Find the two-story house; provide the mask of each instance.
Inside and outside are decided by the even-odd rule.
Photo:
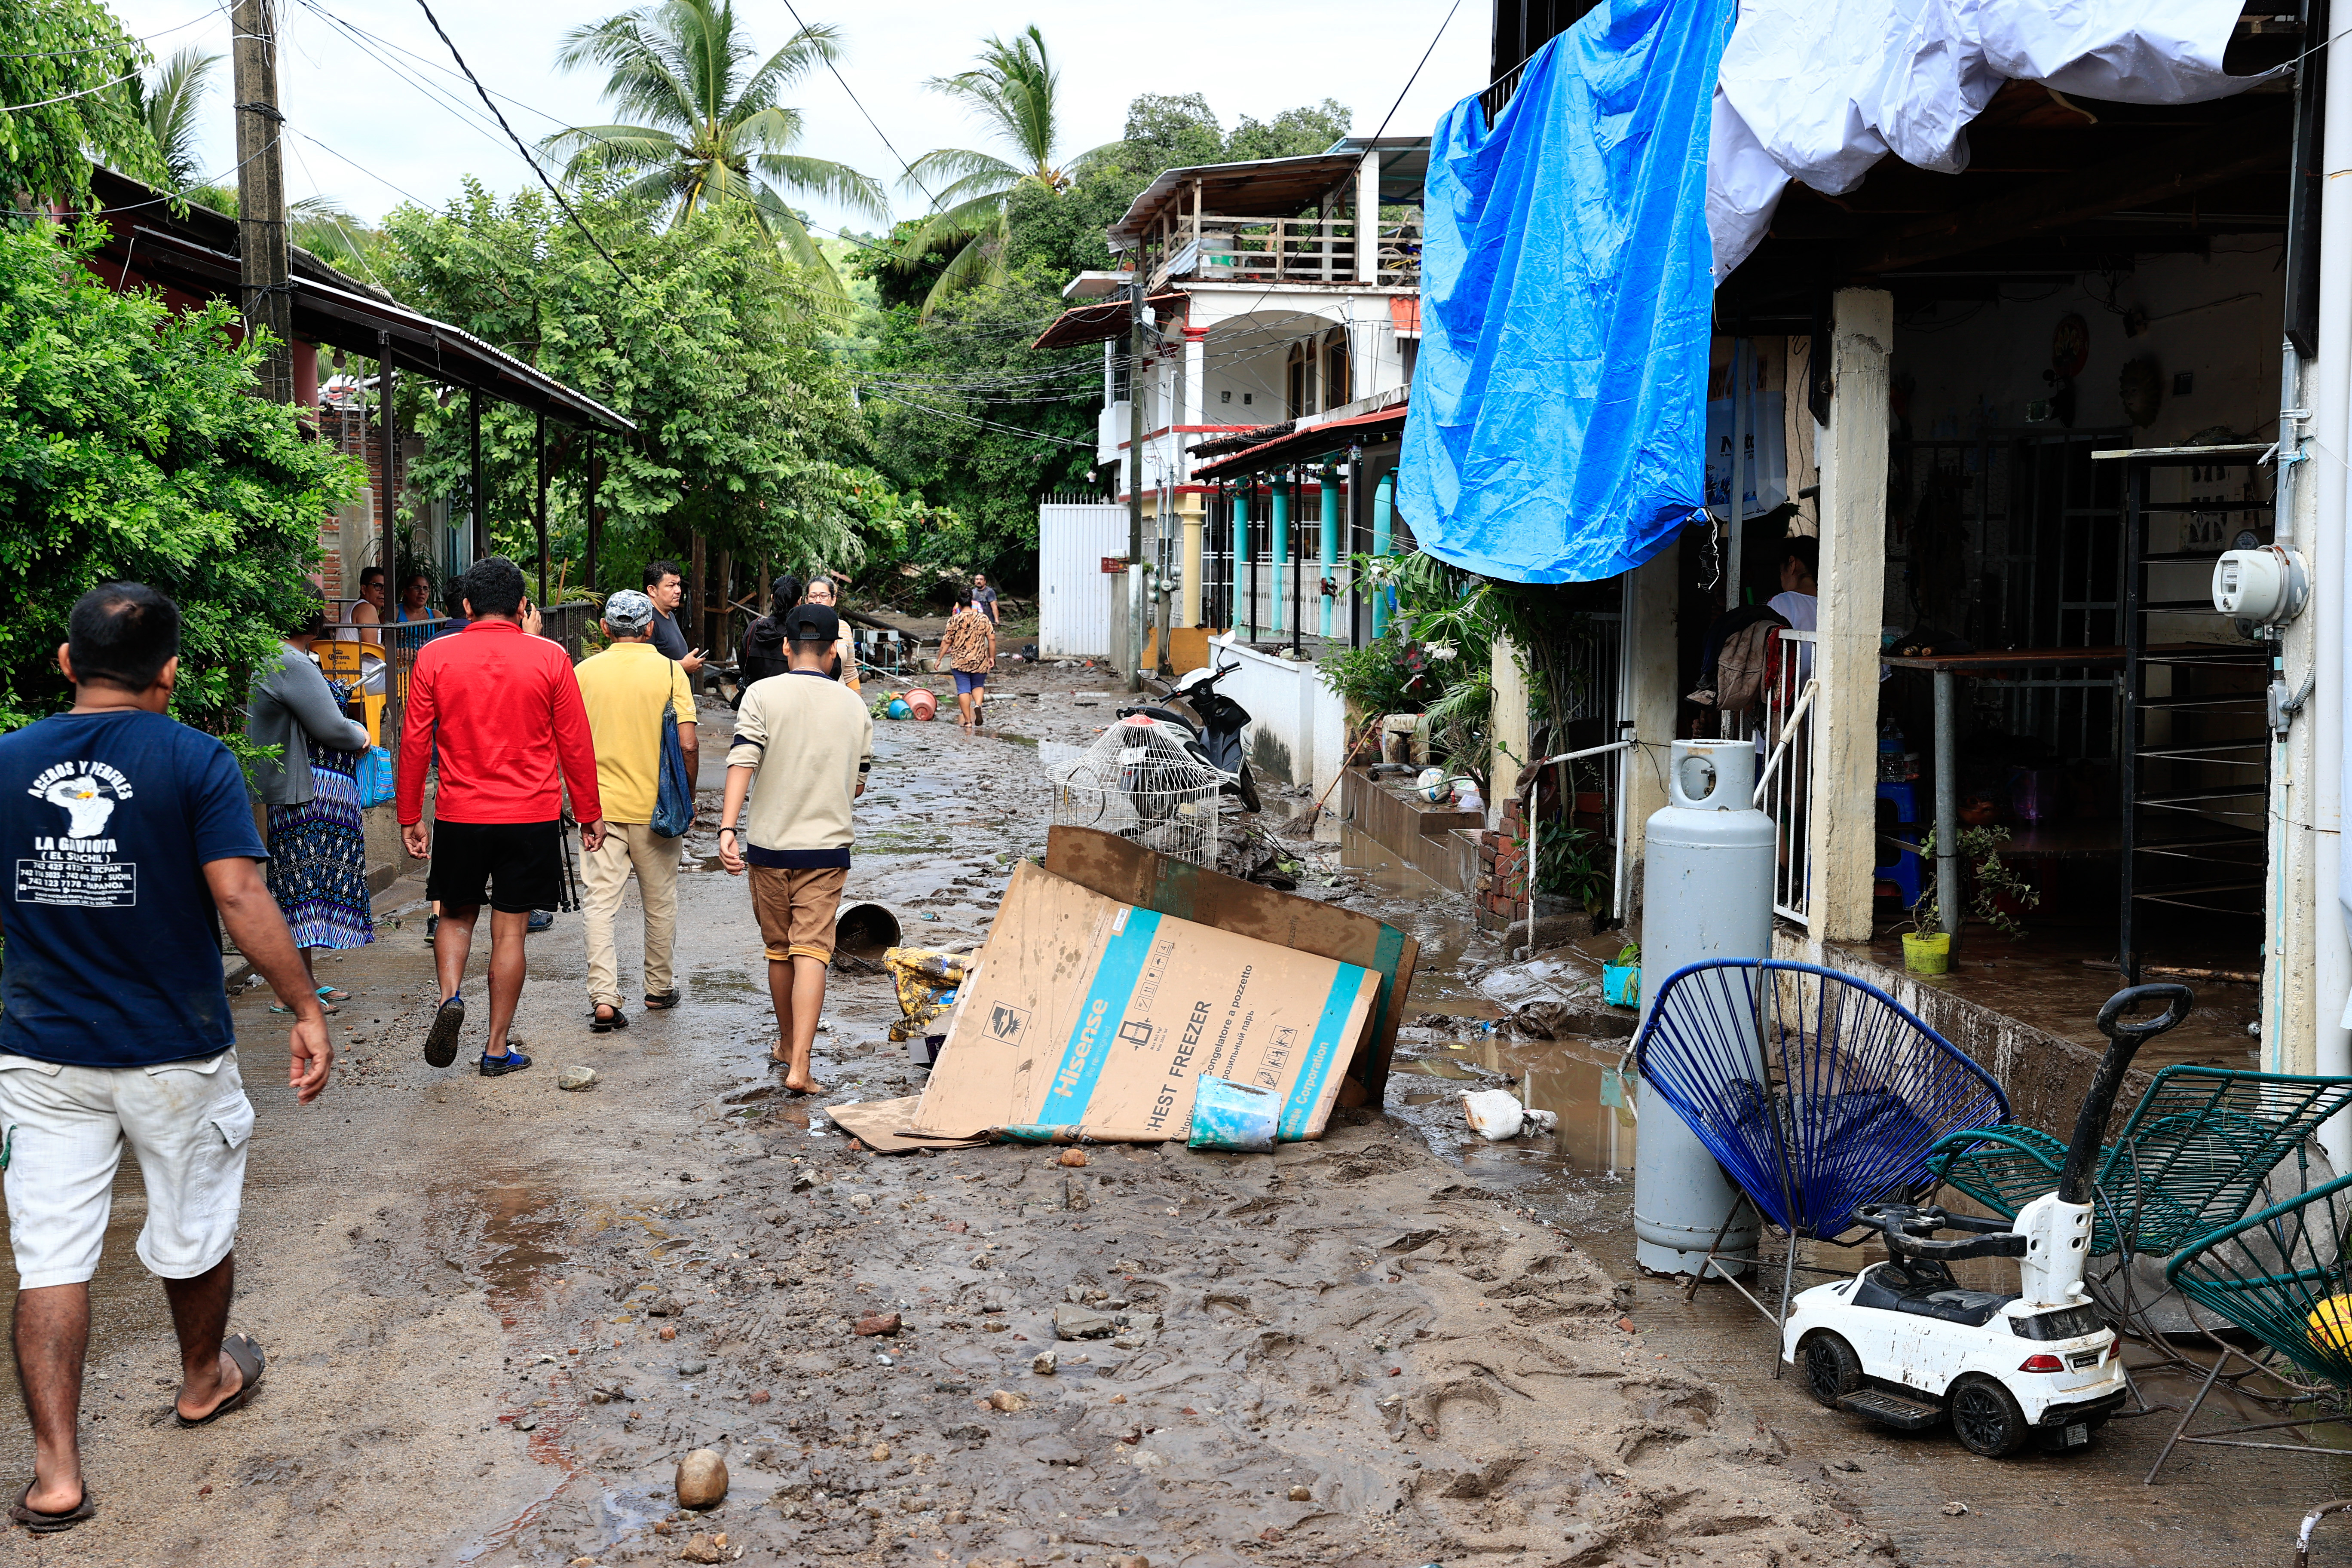
[[[1429,142],[1426,137],[1349,138],[1313,156],[1171,169],[1156,178],[1108,235],[1129,270],[1081,273],[1064,292],[1073,306],[1036,341],[1039,347],[1103,342],[1104,405],[1096,454],[1123,503],[1131,485],[1130,445],[1140,412],[1140,482],[1148,552],[1176,592],[1172,625],[1298,629],[1281,595],[1299,591],[1282,573],[1295,553],[1307,570],[1308,631],[1345,637],[1320,587],[1345,582],[1339,519],[1358,513],[1333,463],[1289,470],[1327,454],[1305,451],[1311,431],[1368,415],[1394,413],[1341,445],[1396,439],[1418,339],[1420,208]],[[1130,363],[1131,288],[1139,274],[1155,330]],[[1310,559],[1304,530],[1293,544],[1292,513],[1323,519],[1321,547]],[[1244,486],[1280,467],[1286,477],[1252,510]]]

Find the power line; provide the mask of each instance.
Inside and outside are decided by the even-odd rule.
[[[921,181],[851,88],[828,54],[824,61],[828,70],[894,158],[898,160],[909,178],[931,201],[935,210],[939,205],[939,199]],[[809,31],[808,25],[801,16],[793,0],[783,0],[785,7],[803,34]]]
[[[85,48],[45,51],[0,53],[0,58],[16,59],[50,58],[119,52],[125,47],[121,44],[108,44]],[[214,6],[184,22],[139,37],[131,41],[142,45],[195,25],[222,11],[223,7]]]
[[[1454,5],[1448,12],[1426,50],[1372,138],[1375,142],[1385,131],[1431,57],[1459,7],[1461,0],[1454,0]]]
[[[623,268],[614,259],[551,180],[510,127],[431,10],[427,0],[417,0],[419,6],[457,65],[470,81],[504,132],[573,225],[630,288],[642,295],[644,291]]]

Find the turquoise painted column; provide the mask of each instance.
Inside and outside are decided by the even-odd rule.
[[[1336,468],[1327,462],[1320,474],[1320,554],[1321,576],[1326,583],[1336,578],[1339,550],[1340,489]],[[1321,596],[1320,635],[1327,638],[1331,637],[1335,598],[1326,592]]]
[[[1241,640],[1255,641],[1256,634],[1256,608],[1254,601],[1255,572],[1246,572],[1251,560],[1249,547],[1248,489],[1246,483],[1233,491],[1229,544],[1228,592],[1235,607],[1229,616],[1230,629],[1238,633],[1247,628]]]
[[[1290,489],[1286,479],[1276,478],[1271,483],[1272,631],[1278,635],[1285,630],[1285,586],[1290,552]]]
[[[1377,558],[1386,558],[1391,552],[1392,544],[1391,500],[1393,474],[1382,476],[1376,487],[1372,521],[1372,553]],[[1376,639],[1384,634],[1391,610],[1394,588],[1383,585],[1373,593],[1371,606],[1371,634]]]

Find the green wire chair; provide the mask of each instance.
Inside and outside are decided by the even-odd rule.
[[[2243,1440],[2240,1434],[2259,1433],[2266,1439],[2294,1436],[2297,1428],[2347,1420],[2346,1393],[2352,1386],[2352,1258],[2347,1252],[2347,1229],[2352,1229],[2352,1174],[2347,1174],[2210,1231],[2188,1244],[2166,1268],[2166,1280],[2190,1301],[2255,1340],[2270,1353],[2261,1360],[2225,1348],[2217,1355],[2201,1388],[2148,1474],[2150,1482],[2180,1441],[2263,1448],[2299,1447],[2305,1444]],[[2255,1396],[2300,1415],[2288,1418],[2189,1435],[2188,1426],[2233,1354],[2242,1357],[2280,1385],[2279,1394]]]
[[[2166,1256],[2244,1215],[2273,1172],[2326,1121],[2352,1104],[2352,1077],[2304,1077],[2175,1065],[2160,1070],[2100,1160],[2092,1253]],[[1927,1164],[1930,1176],[1971,1196],[1996,1215],[2012,1218],[2026,1204],[2055,1188],[2065,1148],[2059,1139],[2030,1127],[2006,1123],[1993,1129],[1952,1133],[1930,1148]]]

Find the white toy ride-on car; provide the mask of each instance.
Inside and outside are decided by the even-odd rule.
[[[2053,1452],[2084,1447],[2126,1397],[2119,1340],[2099,1319],[2083,1283],[2093,1219],[2091,1174],[2126,1068],[2139,1047],[2185,1019],[2194,996],[2184,985],[2163,984],[2126,988],[2102,1006],[2097,1026],[2111,1042],[2083,1103],[2055,1191],[2031,1201],[2010,1221],[1952,1215],[1934,1205],[1871,1204],[1855,1210],[1855,1222],[1880,1230],[1891,1257],[1853,1278],[1798,1295],[1783,1331],[1782,1359],[1799,1369],[1816,1400],[1905,1429],[1923,1429],[1948,1418],[1960,1443],[1980,1456],[2006,1457],[2035,1443]],[[1952,1261],[1986,1256],[2018,1258],[2021,1289],[2013,1295],[1963,1289],[1949,1271]],[[2122,1016],[2137,1005],[2160,1002],[2168,1009],[2160,1016],[2126,1024]],[[1941,1229],[1969,1233],[1949,1240],[1934,1239]]]

